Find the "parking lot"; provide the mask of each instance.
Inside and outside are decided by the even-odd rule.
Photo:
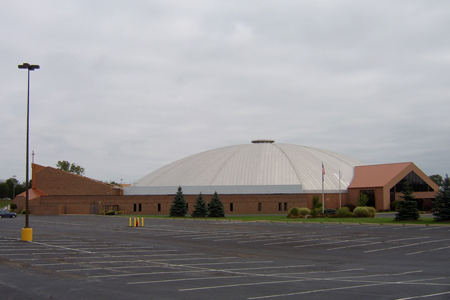
[[[20,242],[24,218],[20,216],[14,219],[0,219],[0,286],[3,299],[298,299],[302,297],[307,299],[450,299],[450,227],[444,226],[361,225],[331,224],[209,221],[200,220],[145,219],[144,227],[130,227],[128,218],[112,216],[32,216],[29,221],[33,231],[33,242]]]

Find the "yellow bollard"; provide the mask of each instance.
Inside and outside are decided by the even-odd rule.
[[[27,241],[31,242],[32,240],[32,228],[22,228],[22,241]]]
[[[129,227],[132,227],[132,219],[130,216],[129,221]]]
[[[144,224],[144,218],[141,218],[141,225],[143,228]]]

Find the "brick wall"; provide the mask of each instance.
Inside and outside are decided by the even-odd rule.
[[[50,167],[44,167],[37,165],[33,165],[33,174],[32,185],[48,195],[114,195],[119,193],[118,189],[111,185],[85,177]]]
[[[98,195],[87,195],[83,196],[75,195],[53,195],[51,196],[43,196],[30,200],[29,205],[31,214],[42,215],[73,214],[88,214],[100,212],[105,209],[115,206],[121,211],[130,214],[167,215],[175,195],[124,196]],[[274,195],[218,195],[224,205],[225,214],[283,214],[293,207],[307,207],[307,195],[280,194]],[[188,205],[188,215],[192,213],[197,196],[193,195],[184,195]],[[23,201],[17,201],[18,211],[22,211]],[[206,202],[208,202],[212,199],[212,195],[203,195]]]

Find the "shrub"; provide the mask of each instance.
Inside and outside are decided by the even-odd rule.
[[[365,207],[368,209],[369,215],[370,218],[374,218],[376,214],[376,211],[374,207]]]
[[[368,207],[359,206],[361,207],[356,207],[353,212],[353,216],[356,217],[368,217],[370,216],[369,211],[367,208]]]
[[[350,203],[343,206],[349,208],[349,211],[352,212],[353,212],[356,207],[356,206]]]
[[[338,212],[334,209],[325,209],[323,213],[325,215],[333,215],[337,213]]]
[[[293,218],[298,218],[300,214],[300,211],[301,209],[297,207],[294,207],[290,209],[288,213],[288,217]]]
[[[357,206],[366,206],[369,201],[369,200],[368,196],[364,194],[360,194],[360,197],[359,195],[356,202]]]
[[[347,207],[342,207],[337,210],[337,216],[340,218],[344,218],[352,216],[352,213],[351,213],[349,208]]]
[[[313,196],[312,207],[313,205],[312,209],[313,211],[320,212],[322,211],[322,208],[323,204],[319,202],[319,197],[317,196]]]
[[[16,209],[17,209],[17,205],[15,203],[11,203],[13,204],[10,204],[10,210],[13,211]]]
[[[21,214],[26,214],[26,210],[24,208],[21,212]]]
[[[312,212],[307,208],[300,208],[299,210],[299,214],[304,216],[307,215],[308,215]]]

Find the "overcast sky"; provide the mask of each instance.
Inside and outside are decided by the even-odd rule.
[[[412,161],[428,175],[450,173],[450,1],[379,1],[263,1],[158,1],[34,0],[30,1],[3,1],[0,5],[0,118],[1,125],[0,180],[15,175],[21,181],[25,180],[26,106],[27,72],[16,67],[22,63],[39,64],[42,68],[31,73],[30,110],[30,152],[34,149],[36,164],[55,167],[58,160],[66,160],[86,168],[85,176],[99,180],[130,183],[171,162],[196,153],[229,145],[246,144],[255,139],[272,139],[279,143],[297,144],[331,150],[371,164]]]

